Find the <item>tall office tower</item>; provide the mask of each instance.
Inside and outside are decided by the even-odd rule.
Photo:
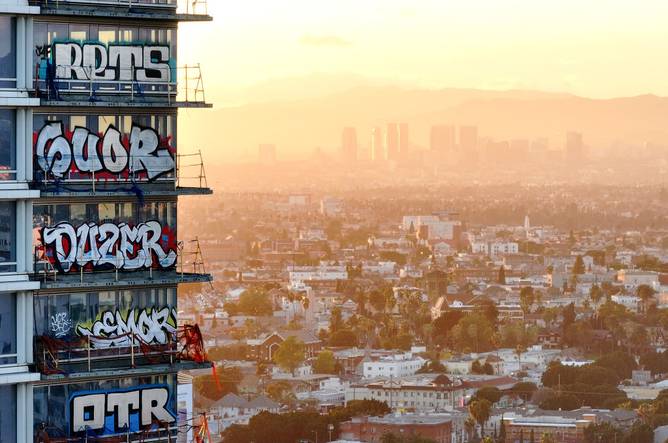
[[[478,142],[478,130],[476,126],[460,126],[459,141],[460,150],[466,154],[474,152],[476,150]]]
[[[276,146],[273,144],[260,144],[258,150],[258,160],[260,164],[265,165],[273,165],[276,161],[277,156],[276,151]]]
[[[430,136],[430,150],[440,153],[451,153],[455,148],[455,127],[451,125],[436,125],[431,127]]]
[[[566,157],[568,161],[580,161],[584,159],[584,149],[583,138],[582,133],[571,131],[566,134]]]
[[[352,127],[344,127],[342,134],[342,141],[341,148],[342,160],[352,163],[356,162],[358,153],[357,136],[356,129]]]
[[[371,144],[371,150],[374,162],[381,162],[385,160],[385,156],[382,129],[379,127],[375,127],[372,129]]]
[[[399,159],[400,145],[400,129],[398,124],[394,123],[390,123],[387,127],[386,138],[386,145],[387,159],[391,161],[395,161]]]
[[[410,147],[409,125],[406,123],[401,123],[399,126],[399,156],[403,159],[407,159],[409,155]]]
[[[177,402],[177,374],[180,369],[207,367],[198,328],[177,323],[177,284],[211,280],[202,268],[198,244],[177,237],[177,197],[184,194],[210,194],[204,177],[198,176],[197,185],[189,188],[181,177],[197,175],[181,169],[179,165],[196,164],[196,173],[203,169],[199,156],[181,163],[176,130],[178,107],[206,107],[198,68],[184,71],[177,67],[176,50],[178,22],[211,19],[198,0],[184,2],[185,10],[177,9],[176,0],[57,0],[0,0],[0,185],[0,366],[0,442],[66,441],[172,441],[189,438],[176,432],[193,424],[187,401]],[[184,257],[196,248],[191,271],[181,273]]]

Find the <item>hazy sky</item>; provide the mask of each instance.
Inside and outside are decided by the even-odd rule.
[[[272,78],[319,73],[346,73],[428,87],[464,87],[494,89],[520,88],[570,92],[591,97],[609,97],[651,93],[668,96],[668,0],[283,0],[209,0],[209,10],[216,20],[211,24],[181,24],[179,63],[202,62],[207,95],[217,102],[229,91]]]

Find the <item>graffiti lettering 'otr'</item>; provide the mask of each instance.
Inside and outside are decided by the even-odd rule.
[[[91,337],[91,346],[98,349],[119,346],[130,346],[132,342],[132,337],[125,334],[134,333],[136,337],[135,342],[141,341],[150,344],[167,344],[176,331],[176,309],[165,307],[161,309],[132,309],[124,315],[119,311],[105,311],[100,314],[98,319],[89,327],[77,326],[77,333],[84,337]]]
[[[165,82],[170,81],[170,46],[158,45],[151,46],[137,45],[111,45],[107,46],[97,43],[87,43],[82,45],[75,42],[68,42],[64,43],[54,43],[53,53],[57,79],[112,81]]]
[[[155,130],[133,125],[129,137],[129,149],[124,145],[122,133],[111,124],[101,138],[86,128],[76,127],[71,134],[65,134],[62,122],[51,122],[42,127],[36,138],[35,153],[37,164],[41,170],[59,178],[64,177],[66,173],[72,169],[73,163],[78,173],[93,173],[106,172],[113,175],[128,174],[144,174],[150,181],[166,173],[174,170],[175,163],[171,152],[165,147],[160,148],[160,137]]]
[[[157,421],[165,423],[174,423],[176,419],[169,407],[170,392],[167,385],[156,385],[115,392],[92,392],[73,395],[70,400],[70,432],[75,433],[92,431],[98,435],[116,434],[127,431],[139,431],[141,427],[146,427]]]
[[[115,224],[111,223],[97,224],[93,223],[83,224],[76,228],[67,222],[63,222],[53,227],[46,227],[42,229],[41,236],[43,245],[52,252],[51,260],[55,267],[62,272],[70,272],[74,264],[80,267],[91,265],[95,268],[102,267],[109,267],[126,270],[134,270],[154,267],[154,255],[157,259],[157,267],[168,268],[174,265],[177,257],[174,249],[164,250],[160,243],[163,230],[162,225],[157,221],[149,221],[132,227],[126,223]]]

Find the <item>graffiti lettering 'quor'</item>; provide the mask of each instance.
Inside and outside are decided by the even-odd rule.
[[[149,221],[132,227],[126,223],[83,224],[76,228],[68,222],[63,222],[53,227],[46,227],[42,229],[41,236],[42,243],[47,252],[47,256],[58,270],[66,273],[71,271],[74,265],[81,267],[91,265],[95,268],[106,267],[127,270],[134,270],[153,267],[168,268],[175,264],[177,256],[175,250],[168,245],[166,251],[161,244],[163,229],[162,225],[157,221]]]
[[[156,308],[150,309],[132,309],[124,315],[119,311],[105,311],[100,314],[97,320],[89,327],[77,325],[77,333],[83,337],[91,337],[91,347],[99,349],[137,344],[140,340],[145,343],[152,344],[167,344],[176,332],[176,309],[165,307],[160,309]],[[131,336],[125,335],[132,332],[135,336],[134,344]]]
[[[149,385],[128,390],[105,392],[91,392],[76,394],[71,397],[69,406],[70,414],[71,433],[88,432],[92,431],[97,435],[104,435],[115,434],[127,431],[135,432],[158,421],[164,423],[174,423],[176,419],[169,406],[170,393],[168,385]],[[133,415],[136,419],[132,420]]]
[[[168,82],[170,78],[170,46],[158,45],[149,46],[139,45],[112,45],[106,46],[99,43],[86,43],[82,45],[75,42],[54,43],[53,55],[56,72],[56,78],[66,80],[70,79],[79,80],[156,82]]]
[[[66,135],[62,122],[50,122],[41,128],[35,141],[35,154],[38,167],[43,171],[56,177],[61,178],[74,169],[79,173],[96,173],[105,172],[112,175],[131,174],[135,176],[143,174],[151,181],[164,174],[173,171],[175,164],[173,156],[168,148],[160,146],[160,137],[154,129],[133,125],[129,137],[129,143],[124,144],[123,134],[111,124],[101,138],[86,128],[76,127],[72,133]]]

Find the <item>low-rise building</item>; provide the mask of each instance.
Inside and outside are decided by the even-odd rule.
[[[340,424],[340,437],[345,440],[357,440],[372,443],[380,442],[384,434],[391,434],[405,438],[416,436],[431,440],[437,443],[450,443],[452,439],[452,416],[445,414],[419,415],[414,414],[403,414],[399,415],[387,415],[383,417],[354,417],[349,421]]]
[[[395,355],[382,357],[376,361],[366,361],[363,365],[363,378],[384,377],[403,377],[413,375],[423,366],[426,361],[423,357],[415,357],[409,353]]]

